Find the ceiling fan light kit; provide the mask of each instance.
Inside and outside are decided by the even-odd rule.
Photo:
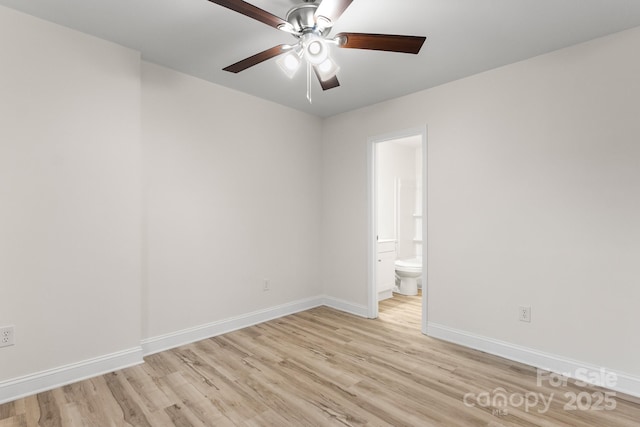
[[[326,60],[319,64],[317,68],[318,76],[322,81],[326,81],[336,76],[340,68],[331,58],[327,58]]]
[[[299,51],[292,51],[277,59],[277,63],[280,67],[286,76],[292,79],[295,75],[300,67],[302,63],[301,55]]]
[[[307,97],[311,102],[310,93],[311,68],[313,69],[323,90],[327,90],[339,86],[337,75],[340,68],[330,56],[330,46],[334,45],[341,48],[363,49],[418,54],[427,37],[416,36],[358,33],[341,33],[332,38],[328,36],[334,24],[354,0],[323,0],[317,3],[313,0],[307,0],[289,10],[284,20],[242,0],[208,0],[215,3],[292,35],[298,39],[294,45],[281,45],[271,48],[224,68],[225,71],[238,73],[269,59],[281,56],[276,62],[287,77],[292,79],[305,61],[307,65]]]

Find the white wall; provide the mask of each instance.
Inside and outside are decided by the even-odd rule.
[[[413,217],[415,205],[416,168],[416,152],[415,148],[390,141],[375,143],[377,167],[376,171],[377,177],[377,234],[379,239],[395,239],[397,243],[397,256],[402,259],[415,257],[414,241],[414,221]]]
[[[48,376],[76,365],[68,380],[96,372],[84,369],[83,361],[139,351],[141,340],[326,293],[337,301],[359,307],[367,301],[367,137],[429,124],[429,310],[430,322],[639,375],[637,334],[640,266],[639,136],[640,60],[636,54],[640,29],[632,30],[330,119],[325,121],[143,62],[136,52],[0,7],[0,260],[0,325],[15,324],[16,346],[0,349],[0,401],[17,389],[13,380],[47,371]],[[523,303],[533,306],[533,323],[516,322],[516,308]],[[261,292],[263,278],[271,279],[271,292]],[[38,389],[27,381],[21,391]]]
[[[0,203],[0,326],[15,325],[15,346],[0,349],[0,381],[140,347],[140,272],[141,218],[139,53],[0,7]]]
[[[142,343],[161,335],[258,313],[245,319],[256,321],[276,315],[322,301],[319,276],[321,119],[140,61],[140,53],[0,7],[0,95],[0,287],[0,326],[15,325],[15,346],[0,349],[0,402],[142,361]],[[263,292],[263,279],[270,279],[271,291]]]
[[[423,254],[423,245],[427,245],[423,240],[423,223],[425,219],[423,216],[423,190],[424,186],[422,176],[423,178],[423,150],[421,146],[415,149],[415,168],[416,176],[415,180],[416,184],[415,195],[414,201],[415,203],[413,212],[418,216],[414,218],[414,236],[416,240],[414,244],[415,251],[414,252],[415,256],[421,258]]]
[[[640,196],[640,57],[636,53],[640,40],[640,29],[633,29],[404,97],[326,119],[323,140],[323,247],[338,239],[342,243],[324,256],[323,283],[327,294],[357,304],[367,303],[367,138],[428,124],[428,252],[429,322],[639,376],[640,341],[636,338],[640,315],[637,305],[640,300]],[[517,321],[518,305],[531,305],[533,321],[529,324]]]
[[[148,314],[144,338],[150,338],[322,294],[319,277],[320,235],[320,149],[321,119],[148,63],[143,63],[143,137],[147,215],[146,232],[146,298]],[[271,291],[263,292],[263,279],[270,279]]]

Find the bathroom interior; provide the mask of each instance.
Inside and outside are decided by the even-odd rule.
[[[376,285],[379,303],[394,298],[400,301],[408,301],[407,296],[413,304],[421,302],[423,238],[422,229],[423,225],[422,150],[422,137],[418,135],[375,143],[376,219]]]

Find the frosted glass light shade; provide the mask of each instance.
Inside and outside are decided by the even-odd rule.
[[[325,61],[328,57],[329,53],[328,47],[324,39],[314,34],[308,34],[310,35],[305,35],[303,39],[304,55],[308,62],[314,65],[318,65]]]
[[[321,63],[316,67],[319,77],[323,81],[329,80],[336,75],[340,68],[332,59],[328,57]]]
[[[290,52],[280,57],[276,62],[283,71],[289,78],[293,78],[296,73],[300,67],[301,63],[301,59],[296,52]]]

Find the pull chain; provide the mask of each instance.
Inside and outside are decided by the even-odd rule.
[[[312,103],[311,92],[311,66],[309,62],[307,60],[307,98],[310,104]]]

